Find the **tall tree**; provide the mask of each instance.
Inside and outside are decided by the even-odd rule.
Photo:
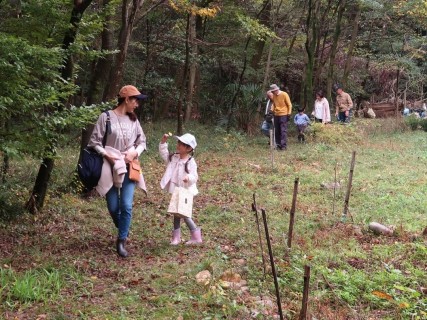
[[[110,100],[117,95],[123,76],[124,66],[132,33],[135,20],[145,0],[122,0],[121,22],[121,26],[119,34],[117,46],[118,52],[114,58],[114,62],[110,70],[109,80],[104,94],[103,101]]]
[[[56,146],[57,142],[55,137],[51,137],[50,143],[47,147],[46,152],[47,156],[44,157],[40,166],[32,192],[26,206],[29,211],[34,214],[43,207],[44,202],[48,187],[48,185],[54,165],[54,158],[56,154]],[[92,1],[93,0],[75,0],[72,12],[71,11],[70,25],[64,37],[62,47],[65,53],[64,62],[64,67],[61,68],[61,75],[64,80],[71,80],[73,73],[73,66],[72,55],[69,51],[70,46],[75,41],[79,25],[82,18],[83,14]]]

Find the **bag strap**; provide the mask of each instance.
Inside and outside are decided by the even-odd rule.
[[[108,134],[111,134],[111,126],[110,115],[108,111],[105,111],[103,112],[107,114],[106,129],[105,133],[103,137],[102,144],[103,148],[105,148],[107,138]]]

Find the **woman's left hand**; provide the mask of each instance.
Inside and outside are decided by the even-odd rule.
[[[135,151],[130,151],[126,152],[125,157],[125,163],[129,163],[133,161],[134,159],[138,157],[138,155],[137,151],[133,150]]]

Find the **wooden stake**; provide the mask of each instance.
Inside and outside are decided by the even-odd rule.
[[[289,229],[288,233],[288,237],[287,244],[289,250],[291,248],[293,232],[294,221],[295,215],[296,205],[298,190],[299,178],[295,178],[294,185],[293,197],[292,201],[292,205],[290,213]]]
[[[268,228],[265,211],[264,209],[261,209],[264,224],[267,243],[269,251],[271,266],[274,282],[276,294],[278,308],[280,319],[283,320],[283,314],[281,304],[279,288],[275,267],[273,254],[271,246],[269,233]]]
[[[355,159],[356,151],[353,151],[349,175],[349,179],[347,189],[344,205],[344,208],[342,218],[342,222],[345,222],[347,217],[349,201],[352,184],[352,181],[355,163]]]
[[[266,274],[266,267],[264,255],[263,246],[261,237],[261,233],[259,219],[257,207],[256,202],[256,195],[257,194],[253,193],[253,198],[252,209],[255,213],[256,220],[258,233],[260,246],[262,259],[263,268],[263,272],[264,278],[265,280]]]
[[[304,283],[303,296],[301,314],[300,312],[299,320],[306,320],[307,318],[308,303],[309,291],[310,271],[310,266],[307,266],[307,264],[304,268]]]
[[[334,184],[333,203],[333,211],[332,213],[334,217],[335,214],[335,199],[336,195],[337,179],[337,167],[338,163],[336,161],[335,167],[335,171],[334,169],[335,173]]]

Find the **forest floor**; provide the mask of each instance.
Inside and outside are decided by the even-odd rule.
[[[298,319],[302,304],[305,265],[310,267],[308,319],[427,319],[427,236],[422,234],[427,225],[427,135],[423,130],[409,131],[400,121],[355,119],[351,125],[312,125],[306,144],[298,144],[294,130],[290,131],[288,151],[271,153],[266,138],[259,135],[249,137],[191,123],[185,129],[195,134],[199,144],[194,155],[199,168],[199,195],[195,197],[194,216],[203,233],[203,244],[199,246],[169,246],[173,220],[166,212],[169,196],[160,190],[159,182],[165,168],[157,153],[157,145],[163,133],[173,131],[174,123],[144,124],[149,149],[140,157],[148,189],[148,196],[139,191],[135,193],[133,220],[128,248],[131,257],[120,259],[114,249],[116,231],[109,217],[104,198],[83,199],[74,189],[71,182],[78,155],[78,141],[73,141],[59,150],[48,195],[43,210],[36,215],[18,214],[30,191],[38,169],[38,162],[30,159],[12,160],[2,198],[3,211],[9,213],[0,223],[0,318],[9,319],[278,319],[278,309],[263,222],[260,221],[262,249],[252,205],[254,193],[258,208],[265,208],[284,319]],[[291,250],[286,247],[295,178],[299,180]],[[355,162],[348,214],[342,217],[353,150]],[[375,235],[367,229],[372,220],[393,228],[393,235]],[[335,189],[324,187],[336,181],[341,185]],[[189,239],[188,230],[182,226],[184,240]],[[172,140],[168,148],[172,151],[175,145]]]

